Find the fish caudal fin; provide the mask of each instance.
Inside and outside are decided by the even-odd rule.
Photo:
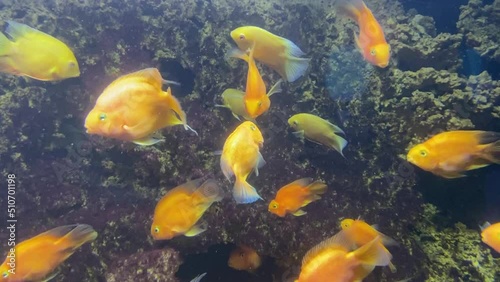
[[[253,186],[252,186],[244,179],[237,178],[233,189],[233,197],[237,203],[248,204],[248,203],[252,203],[260,199],[262,199]]]
[[[375,239],[364,245],[355,251],[354,252],[355,257],[363,264],[367,265],[378,266],[385,266],[389,265],[392,258],[392,256],[383,245],[380,237],[376,237]]]
[[[310,58],[299,58],[306,54],[296,45],[291,41],[287,39],[283,39],[286,47],[286,52],[285,57],[286,59],[283,66],[284,70],[281,74],[285,80],[289,82],[293,82],[303,75],[304,75],[307,70],[309,66]]]
[[[491,162],[496,164],[500,164],[500,133],[494,132],[484,132],[480,134],[479,140],[480,144],[485,144],[485,146],[483,150],[482,151],[482,158],[483,158]]]

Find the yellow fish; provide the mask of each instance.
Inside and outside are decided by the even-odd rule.
[[[154,132],[167,126],[182,125],[186,128],[198,134],[187,125],[186,115],[177,99],[173,96],[169,87],[166,92],[162,91],[162,83],[169,82],[162,79],[157,68],[148,68],[121,77],[112,82],[97,99],[95,107],[90,111],[85,121],[85,126],[88,134],[94,134],[126,141],[131,141],[140,145],[151,145],[163,140],[153,137]]]
[[[154,213],[153,222],[151,228],[151,234],[155,240],[164,240],[171,239],[176,236],[183,235],[190,237],[195,236],[206,230],[202,225],[196,224],[210,206],[215,202],[222,200],[223,196],[223,192],[214,180],[209,179],[201,184],[201,179],[197,179],[178,186],[167,193],[157,204]]]
[[[47,34],[32,28],[26,25],[11,21],[7,21],[8,25],[5,32],[11,39],[7,38],[3,33],[0,33],[0,72],[23,76],[27,76],[38,80],[47,81],[51,81],[60,80],[73,77],[78,77],[80,74],[78,63],[73,53],[68,46],[59,40]]]
[[[244,98],[245,92],[237,89],[231,88],[227,88],[221,95],[223,101],[223,105],[215,105],[218,107],[222,107],[230,109],[233,115],[236,119],[240,120],[240,116],[244,118],[245,120],[249,120],[255,122],[254,119],[249,116],[246,110],[244,102]]]
[[[233,190],[233,197],[237,203],[251,203],[261,199],[260,195],[256,192],[255,188],[249,184],[246,180],[249,175],[253,170],[258,177],[258,169],[263,166],[265,162],[260,152],[264,140],[262,134],[257,126],[252,121],[245,121],[234,130],[226,140],[222,152],[220,163],[221,169],[223,173],[228,180],[234,175],[236,179]]]
[[[231,36],[241,51],[246,52],[254,46],[254,51],[253,55],[255,59],[267,65],[279,73],[283,79],[289,82],[293,82],[305,73],[308,68],[310,59],[308,58],[299,58],[306,54],[291,41],[273,34],[261,28],[254,26],[245,26],[234,29],[231,33]]]
[[[300,113],[289,118],[288,123],[292,128],[296,130],[295,135],[302,138],[304,137],[311,141],[328,146],[335,149],[337,151],[343,156],[343,150],[347,144],[347,141],[343,138],[337,135],[337,133],[345,134],[342,129],[326,120],[314,115],[305,113]]]

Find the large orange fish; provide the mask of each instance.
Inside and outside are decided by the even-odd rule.
[[[268,209],[270,212],[283,218],[288,212],[296,216],[300,216],[307,213],[300,208],[307,206],[311,202],[321,199],[320,195],[326,192],[327,186],[324,182],[318,181],[313,182],[311,178],[302,178],[286,185],[277,192],[275,199],[270,202]]]
[[[356,21],[359,27],[359,35],[354,34],[356,46],[362,54],[365,60],[379,67],[384,68],[389,64],[390,56],[390,46],[386,41],[383,30],[371,11],[362,0],[340,0],[337,5],[341,14],[345,14],[353,20]]]
[[[261,264],[261,259],[257,252],[252,248],[244,245],[240,245],[233,249],[233,250],[230,254],[228,262],[228,266],[234,269],[238,270],[242,270],[246,271],[253,272],[259,268]]]
[[[253,45],[248,55],[238,49],[233,49],[230,56],[239,58],[245,60],[248,64],[247,80],[244,101],[246,111],[250,117],[254,119],[266,112],[270,109],[271,102],[269,98],[273,94],[281,92],[281,80],[278,81],[267,94],[266,86],[255,63],[253,55],[255,47]]]
[[[481,232],[482,241],[493,249],[500,254],[500,222],[492,225],[490,223],[486,222],[482,227],[481,225],[482,234]]]
[[[299,47],[289,40],[271,33],[261,28],[254,26],[244,26],[234,29],[230,34],[232,38],[238,46],[241,51],[245,52],[253,47],[255,59],[267,65],[279,73],[283,79],[289,82],[293,82],[305,73],[308,67],[310,59],[306,58],[299,58],[305,54]]]
[[[246,180],[249,175],[253,170],[258,177],[258,169],[263,166],[265,162],[260,152],[262,146],[264,141],[262,134],[257,126],[252,121],[245,121],[236,128],[226,140],[222,152],[220,163],[221,169],[226,178],[230,180],[233,175],[235,176],[235,182],[233,190],[233,197],[237,203],[251,203],[256,201],[261,198],[253,186],[250,185]]]
[[[202,183],[200,178],[180,185],[169,191],[157,204],[154,213],[153,221],[151,227],[151,235],[156,240],[166,240],[171,239],[176,236],[183,235],[190,237],[196,236],[207,229],[201,224],[196,224],[210,206],[215,202],[220,201],[223,197],[223,192],[214,180],[210,179]]]
[[[351,248],[352,243],[342,230],[334,236],[326,240],[314,247],[307,253],[303,259],[301,270],[299,277],[295,282],[343,282],[360,281],[373,271],[374,266],[385,266],[389,264],[392,257],[385,250],[381,248],[380,238],[376,238],[363,246],[353,251]]]
[[[195,132],[187,124],[186,115],[177,99],[173,96],[169,87],[166,92],[162,91],[162,84],[169,81],[163,80],[157,68],[148,68],[121,77],[112,82],[97,99],[95,107],[89,113],[85,121],[85,126],[88,134],[94,134],[126,141],[131,141],[140,145],[151,145],[163,140],[154,137],[153,133],[167,126],[180,125]]]
[[[500,164],[500,133],[484,131],[451,131],[438,134],[426,141],[413,147],[407,154],[407,160],[411,163],[425,170],[446,178],[456,178],[465,176],[463,172],[484,167],[493,163]]]
[[[362,220],[345,219],[341,221],[341,227],[347,236],[355,245],[359,247],[364,245],[368,243],[378,237],[380,238],[381,249],[383,249],[390,255],[389,251],[384,246],[397,245],[397,242],[385,235],[377,231],[375,227],[371,226]],[[390,262],[389,266],[394,273],[396,271],[396,267]]]
[[[15,246],[15,264],[11,266],[9,254],[4,262],[0,267],[0,272],[2,276],[1,281],[11,282],[28,281],[47,281],[52,278],[58,273],[53,271],[69,257],[82,245],[92,241],[97,237],[97,233],[91,226],[83,224],[70,225],[62,226],[52,229],[27,240],[21,242]]]

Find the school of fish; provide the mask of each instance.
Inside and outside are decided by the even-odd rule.
[[[222,93],[222,104],[216,106],[229,109],[235,118],[245,120],[229,133],[220,152],[220,169],[229,182],[233,180],[232,197],[237,204],[249,204],[263,199],[256,188],[246,181],[253,172],[257,178],[260,170],[266,163],[261,152],[266,142],[256,120],[271,109],[271,95],[282,92],[282,83],[293,83],[307,72],[311,59],[293,42],[256,26],[242,26],[230,31],[230,37],[237,46],[227,52],[227,58],[238,58],[245,62],[248,70],[245,89],[229,88]],[[178,84],[163,78],[158,69],[148,68],[118,77],[103,90],[85,119],[86,133],[147,146],[166,140],[161,134],[162,129],[178,125],[197,134],[187,123],[187,116],[169,85],[164,92],[164,85]],[[295,281],[301,282],[346,281],[361,281],[373,271],[376,266],[389,266],[393,273],[397,268],[391,263],[392,256],[387,247],[398,246],[397,242],[362,220],[346,218],[340,222],[341,231],[310,249],[304,256],[300,273]],[[8,20],[5,34],[0,32],[0,72],[46,81],[55,81],[80,76],[78,61],[69,47],[57,38],[20,23]],[[448,178],[465,177],[467,172],[493,164],[500,164],[500,133],[475,130],[445,131],[411,148],[407,155],[408,162],[439,177]],[[190,237],[199,235],[210,227],[202,222],[203,215],[214,204],[224,199],[224,191],[214,179],[194,179],[169,190],[156,204],[149,232],[154,240],[169,240],[181,235]],[[14,273],[8,266],[9,256],[0,267],[3,281],[37,281],[50,279],[57,274],[56,269],[81,246],[96,239],[97,233],[90,225],[76,224],[53,228],[16,245],[15,251],[20,263]],[[384,30],[372,12],[362,0],[339,0],[335,5],[338,14],[355,22],[360,30],[354,33],[354,42],[365,61],[382,69],[389,65],[391,49],[385,38]],[[269,201],[268,212],[282,218],[288,215],[307,216],[306,207],[329,191],[326,183],[305,176],[277,189],[275,198]],[[345,131],[328,120],[310,113],[298,113],[288,118],[288,123],[296,136],[335,150],[343,157],[347,143]],[[260,255],[250,246],[237,245],[228,257],[228,267],[254,273],[262,263]],[[486,224],[481,227],[482,241],[500,254],[500,223]],[[269,90],[256,63],[261,63],[279,74],[280,78]],[[196,277],[191,281],[201,281],[207,272]]]

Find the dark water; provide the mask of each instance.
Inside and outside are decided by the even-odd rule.
[[[500,168],[498,164],[467,172],[466,178],[446,179],[405,162],[409,149],[441,132],[456,130],[478,130],[500,132],[500,53],[498,49],[500,14],[500,1],[366,1],[391,45],[391,58],[387,67],[381,69],[365,61],[355,45],[352,31],[359,32],[356,22],[341,17],[333,4],[325,1],[115,1],[4,1],[0,3],[0,19],[22,23],[52,35],[69,46],[79,63],[80,76],[52,82],[5,74],[0,74],[0,168],[2,172],[0,250],[7,256],[10,235],[18,243],[58,226],[87,223],[98,232],[96,240],[82,246],[58,268],[54,281],[189,281],[200,273],[208,273],[201,281],[294,281],[300,273],[302,259],[309,249],[340,231],[340,220],[359,217],[399,243],[389,247],[397,272],[379,266],[362,281],[500,281],[500,255],[481,241],[479,224],[500,222]],[[227,51],[236,45],[229,35],[235,27],[255,25],[296,43],[311,60],[307,72],[296,81],[283,83],[283,93],[273,94],[269,111],[255,120],[265,139],[261,152],[266,162],[258,176],[251,174],[248,179],[263,199],[250,204],[236,204],[231,195],[234,181],[227,181],[220,169],[218,152],[231,132],[240,124],[227,109],[214,107],[222,102],[220,95],[227,87],[245,90],[248,67],[242,60],[226,58]],[[186,114],[188,123],[199,135],[175,125],[158,131],[166,140],[152,146],[139,146],[129,142],[85,133],[84,122],[100,94],[117,77],[149,67],[158,69],[163,78],[181,83],[171,87]],[[211,206],[199,220],[208,226],[206,231],[195,237],[178,236],[170,240],[153,240],[150,229],[156,204],[171,188],[200,177],[215,179],[227,196]],[[278,217],[267,210],[279,188],[303,176],[326,182],[328,189],[321,199],[303,208],[307,215]],[[301,112],[320,116],[343,129],[348,143],[342,155],[329,147],[296,138],[286,120]],[[239,271],[228,266],[229,255],[239,245],[251,246],[260,256],[263,264],[255,271]],[[268,90],[281,76],[264,64],[256,62]],[[15,233],[5,228],[10,225],[7,208],[12,204],[15,209]],[[15,205],[8,197],[14,186],[8,186],[8,174],[15,174]],[[0,63],[4,51],[0,45]]]

